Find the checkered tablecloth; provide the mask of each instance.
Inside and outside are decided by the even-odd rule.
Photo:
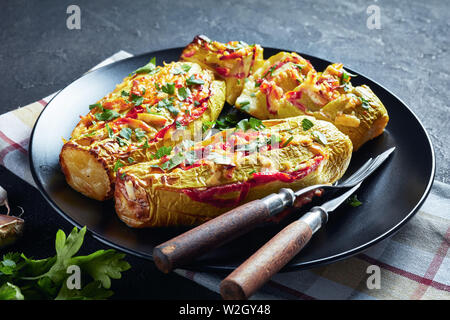
[[[450,258],[448,252],[450,241],[450,185],[435,181],[428,198],[420,210],[398,233],[370,248],[363,253],[330,265],[307,270],[277,274],[262,288],[251,299],[450,299]],[[27,149],[32,128],[38,116],[53,95],[0,116],[0,164],[7,168],[28,183],[34,184],[29,168]],[[223,277],[217,274],[177,269],[175,272],[214,291],[219,293],[219,284]],[[368,266],[378,266],[380,273],[380,288],[369,289],[367,283],[372,273],[368,271]],[[97,68],[112,62],[131,56],[128,52],[120,51],[93,68]]]

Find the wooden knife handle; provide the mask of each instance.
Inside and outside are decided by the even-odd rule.
[[[292,205],[295,198],[293,191],[289,189],[281,189],[279,193],[270,195],[262,199],[254,200],[223,214],[192,229],[154,248],[153,253],[153,258],[156,265],[162,272],[167,273],[179,266],[189,263],[197,257],[235,238],[244,233],[249,231],[268,219],[272,215],[281,211],[290,205]]]
[[[328,215],[322,210],[314,208],[301,218],[287,226],[275,236],[221,282],[220,291],[223,298],[228,300],[247,299],[284,266],[309,242],[314,232],[318,230],[326,221]]]

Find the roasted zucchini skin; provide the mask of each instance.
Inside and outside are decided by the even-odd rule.
[[[148,161],[159,147],[175,145],[183,137],[176,138],[173,134],[180,126],[192,132],[206,121],[214,121],[220,113],[225,102],[225,83],[221,80],[216,80],[212,72],[201,68],[198,64],[187,62],[175,62],[159,68],[157,72],[130,75],[112,92],[90,107],[91,111],[83,117],[73,131],[70,140],[65,143],[60,154],[60,165],[69,185],[86,196],[98,200],[105,200],[113,196],[117,168],[142,161]],[[108,116],[112,114],[117,116],[103,117]]]
[[[263,62],[263,50],[261,46],[257,45],[249,45],[241,41],[231,41],[225,44],[216,41],[212,41],[204,35],[197,35],[190,44],[185,47],[181,55],[180,60],[194,62],[199,64],[203,67],[211,70],[220,78],[226,80],[226,100],[229,104],[233,105],[243,89],[245,79],[251,74],[252,70],[260,67]]]
[[[265,127],[259,131],[250,130],[246,132],[227,130],[217,133],[207,140],[195,144],[189,150],[178,153],[185,156],[195,150],[203,150],[204,154],[197,159],[166,170],[159,169],[176,157],[178,145],[169,158],[140,163],[119,169],[114,196],[116,212],[121,220],[131,227],[137,228],[180,225],[190,225],[202,223],[243,203],[263,197],[284,187],[296,189],[318,183],[332,183],[343,175],[350,161],[352,152],[352,143],[348,137],[337,129],[333,124],[307,116],[299,116],[285,119],[261,121]],[[262,145],[259,149],[246,153],[254,142],[269,141],[279,141],[278,145]],[[224,160],[216,154],[236,142],[237,146]],[[305,121],[313,126],[305,126]]]
[[[295,53],[280,52],[267,60],[259,69],[255,69],[245,83],[242,93],[236,100],[236,107],[260,119],[276,119],[304,115],[311,115],[318,119],[332,122],[340,130],[348,135],[352,141],[355,151],[361,147],[365,142],[376,137],[382,133],[388,122],[389,118],[386,108],[369,87],[365,85],[353,87],[350,81],[351,77],[343,68],[343,64],[333,64],[327,67],[324,72],[317,72],[308,61]]]

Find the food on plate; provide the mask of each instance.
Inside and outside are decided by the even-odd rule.
[[[251,73],[255,68],[259,68],[263,62],[263,49],[258,44],[250,45],[241,41],[231,41],[225,44],[216,41],[212,41],[205,36],[201,35],[195,37],[193,41],[184,48],[180,58],[181,60],[194,62],[199,64],[203,67],[214,71],[217,77],[226,80],[226,101],[233,106],[237,97],[240,95],[244,85],[244,81]]]
[[[222,130],[207,139],[196,143],[186,140],[172,148],[159,149],[156,159],[121,168],[117,173],[114,199],[116,211],[121,220],[131,227],[141,228],[145,227],[198,224],[215,217],[243,203],[263,197],[284,187],[297,189],[318,183],[332,183],[339,179],[347,169],[352,153],[352,144],[348,136],[339,131],[332,123],[307,116],[299,116],[290,118],[262,121],[255,118],[245,119],[239,122],[235,129]]]
[[[144,161],[149,161],[158,147],[175,145],[178,141],[173,134],[180,127],[192,132],[201,127],[203,122],[216,120],[222,109],[225,101],[225,81],[215,79],[213,72],[203,69],[199,64],[190,62],[172,62],[161,67],[157,66],[153,58],[148,64],[138,69],[128,76],[110,93],[91,106],[88,114],[83,116],[73,131],[70,140],[64,143],[60,156],[60,164],[69,185],[86,196],[99,200],[105,200],[113,195],[116,172],[121,167]]]
[[[263,65],[258,68],[253,69],[251,75],[245,79],[241,95],[237,98],[235,106],[251,115],[260,119],[276,119],[304,115],[309,115],[321,120],[332,122],[340,130],[349,136],[353,143],[354,150],[358,149],[367,141],[376,137],[382,133],[389,119],[387,111],[382,103],[369,87],[365,85],[353,87],[350,81],[352,75],[345,70],[342,64],[331,64],[322,72],[317,72],[309,61],[294,53],[281,52],[266,60]]]

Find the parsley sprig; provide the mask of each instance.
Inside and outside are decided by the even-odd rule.
[[[61,230],[57,232],[55,241],[56,255],[48,258],[36,260],[27,257],[22,253],[5,253],[0,261],[0,300],[46,299],[71,300],[105,299],[114,294],[111,289],[111,279],[120,279],[122,272],[130,269],[130,265],[124,260],[125,254],[117,253],[114,249],[100,250],[86,256],[75,256],[82,246],[87,227],[79,230],[75,227],[68,236]],[[72,275],[66,270],[73,265],[78,266],[83,276],[83,281],[88,280],[87,284],[82,283],[81,289],[68,289],[67,284],[67,278]]]

